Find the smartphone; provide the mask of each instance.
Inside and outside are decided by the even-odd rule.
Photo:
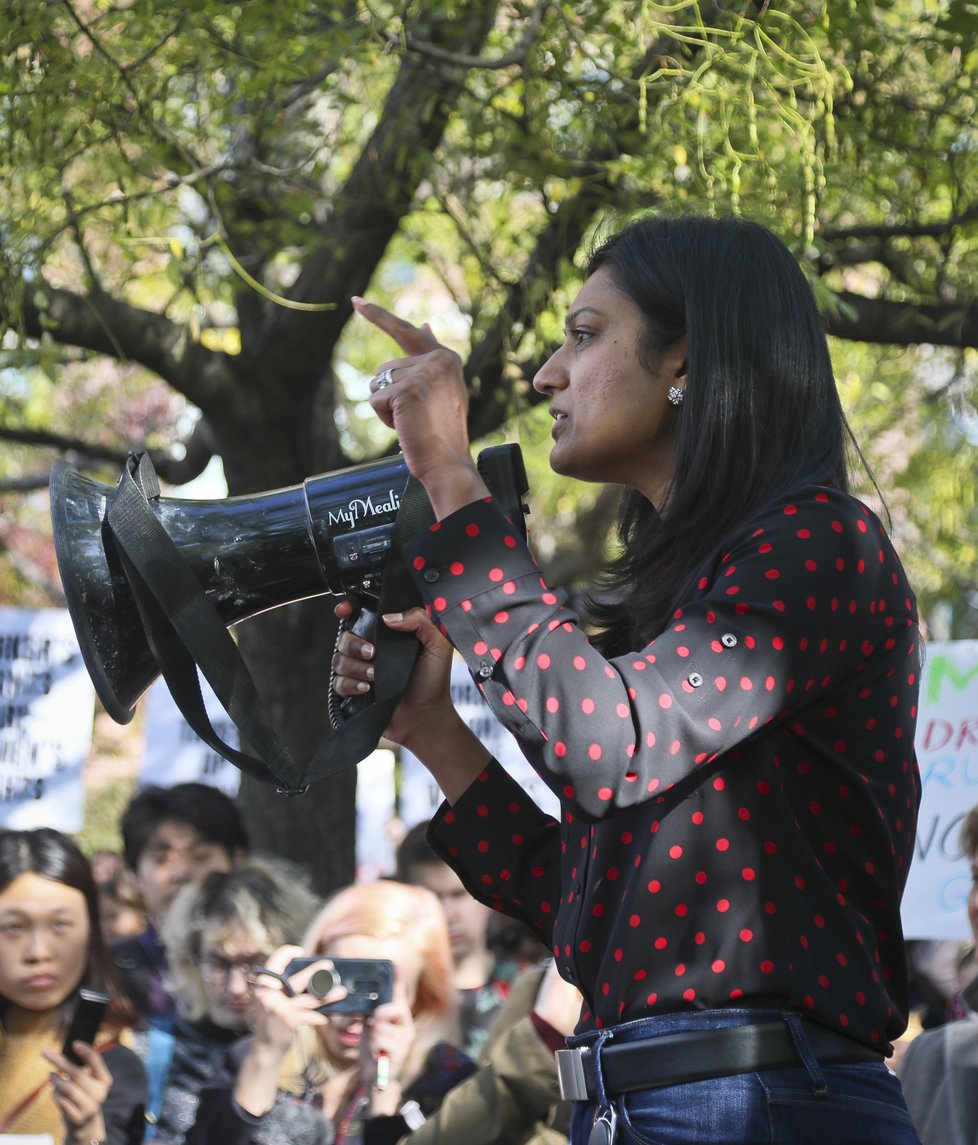
[[[393,963],[388,960],[330,958],[334,968],[332,975],[326,968],[313,974],[307,989],[308,993],[324,996],[336,985],[342,984],[347,990],[346,997],[318,1008],[320,1013],[370,1014],[381,1004],[391,1001],[394,975]],[[285,976],[290,976],[327,956],[297,958],[291,961],[284,970]]]
[[[79,992],[79,998],[66,1033],[62,1053],[72,1062],[77,1065],[82,1064],[80,1059],[71,1048],[74,1041],[83,1041],[90,1045],[94,1042],[110,999],[108,994],[98,991],[82,988]]]

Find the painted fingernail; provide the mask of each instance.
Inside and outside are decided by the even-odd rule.
[[[361,647],[361,654],[365,659],[369,659],[373,658],[375,651],[374,645],[365,642]]]
[[[373,666],[368,666],[365,671],[365,674],[368,680],[373,680],[375,676],[375,670]]]
[[[404,614],[400,612],[384,614],[383,618],[385,622],[397,623],[402,621],[404,618]]]
[[[371,685],[364,681],[359,681],[356,686],[356,690],[361,693],[369,692]]]

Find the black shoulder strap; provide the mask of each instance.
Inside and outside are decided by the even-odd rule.
[[[218,612],[148,503],[160,493],[157,477],[147,454],[131,455],[107,514],[107,521],[135,600],[148,642],[176,704],[195,733],[214,750],[256,779],[275,784],[283,794],[299,794],[313,781],[354,766],[374,750],[402,694],[420,647],[413,635],[395,632],[378,625],[374,701],[323,741],[305,767],[299,764],[273,731],[253,679],[235,643]],[[402,544],[434,520],[424,488],[411,477],[405,487],[383,575],[379,613],[402,611],[418,603],[418,594],[401,558]],[[206,712],[197,675],[198,667],[254,754],[232,748],[217,735]]]

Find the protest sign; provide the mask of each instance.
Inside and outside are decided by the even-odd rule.
[[[926,644],[921,686],[916,742],[922,787],[915,853],[902,906],[903,927],[908,938],[963,939],[971,936],[965,904],[971,882],[970,857],[962,855],[958,840],[961,825],[969,809],[978,803],[978,640]]]
[[[356,819],[356,881],[367,882],[393,873],[395,865],[394,857],[395,841],[392,830],[395,813],[395,758],[392,750],[378,749],[357,765]]]
[[[84,665],[67,609],[36,610],[0,608],[0,826],[25,830],[47,825],[71,834],[81,830],[84,811],[82,769],[91,747],[94,712],[94,690]]]
[[[159,678],[146,693],[145,749],[138,780],[139,786],[157,785],[170,786],[186,782],[201,782],[218,788],[232,797],[238,792],[240,771],[197,736],[187,723],[173,699],[165,682]],[[217,734],[231,747],[238,748],[239,742],[238,731],[204,678],[200,676],[201,693],[208,717]]]
[[[186,782],[201,782],[218,788],[231,797],[236,796],[240,783],[240,770],[201,740],[186,722],[163,680],[158,680],[146,695],[146,745],[139,776],[140,787],[153,784],[167,787]],[[394,756],[390,750],[377,750],[359,764],[356,803],[356,869],[358,882],[392,873],[394,864],[393,843],[389,829],[395,810]],[[239,732],[206,681],[200,678],[201,690],[208,716],[216,732],[229,746],[238,747]]]

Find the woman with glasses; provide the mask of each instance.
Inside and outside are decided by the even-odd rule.
[[[437,898],[425,888],[385,880],[348,886],[330,898],[307,931],[301,948],[286,946],[273,953],[258,979],[255,1036],[234,1052],[228,1068],[202,1091],[199,1115],[187,1145],[392,1145],[437,1110],[448,1091],[475,1071],[475,1064],[458,1047],[457,1008],[447,923]],[[365,1013],[351,1007],[341,985],[324,994],[310,991],[317,966],[326,971],[333,958],[393,962],[394,977],[391,1001],[376,1003],[362,997]],[[319,960],[300,970],[289,965],[304,953]]]
[[[163,937],[170,961],[169,985],[179,1007],[173,1037],[168,1045],[154,1045],[151,1033],[146,1040],[145,1055],[150,1081],[150,1106],[156,1122],[148,1127],[146,1139],[171,1145],[180,1145],[196,1116],[199,1090],[221,1066],[231,1045],[251,1030],[255,1019],[254,967],[262,964],[275,948],[298,937],[319,905],[298,871],[284,863],[254,859],[230,872],[213,872],[199,885],[188,885],[176,898],[165,921]]]

